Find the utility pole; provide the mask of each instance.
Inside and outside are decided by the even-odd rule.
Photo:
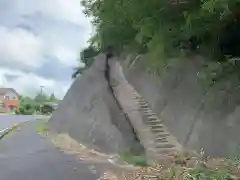
[[[40,86],[41,91],[40,89],[41,101],[43,98],[43,90],[44,86]]]
[[[40,86],[40,94],[41,98],[40,105],[40,111],[42,114],[43,101],[43,90],[44,86]]]

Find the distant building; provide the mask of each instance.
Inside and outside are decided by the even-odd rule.
[[[20,105],[20,97],[18,93],[12,88],[0,88],[0,113],[6,113],[12,111],[18,110]]]

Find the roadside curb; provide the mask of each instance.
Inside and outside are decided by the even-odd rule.
[[[20,123],[17,123],[13,125],[10,127],[4,129],[0,131],[0,140],[1,140],[12,131],[23,124],[29,122],[30,120],[26,121]]]

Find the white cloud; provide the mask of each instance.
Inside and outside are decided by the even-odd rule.
[[[79,57],[78,52],[71,50],[66,47],[60,46],[56,46],[54,47],[53,48],[51,54],[55,57],[62,63],[66,65],[71,67],[75,67],[77,64],[77,60]]]
[[[78,0],[50,0],[52,1],[46,0],[41,0],[43,1],[39,1],[42,5],[41,10],[42,8],[42,11],[52,17],[57,19],[69,21],[76,24],[84,24],[88,23],[84,17],[83,12],[82,14],[82,9],[80,5],[80,1]]]
[[[82,25],[84,24],[89,26],[90,25],[89,20],[88,21],[82,11],[84,9],[83,8],[80,3],[80,0],[15,0],[15,6],[20,13],[23,14],[27,15],[29,14],[33,14],[37,12],[43,14],[41,15],[47,16],[50,18],[58,20],[68,21],[75,24]]]
[[[21,71],[13,71],[9,69],[4,68],[0,68],[0,86],[13,88],[19,93],[23,95],[33,96],[34,97],[40,90],[40,86],[44,86],[44,92],[48,94],[52,93],[54,92],[57,97],[61,98],[64,96],[68,89],[70,85],[70,83],[66,84],[67,83],[51,80],[45,79],[36,75],[33,73],[25,73]],[[5,77],[5,75],[11,75],[16,76],[12,81],[8,81]]]
[[[55,42],[48,43],[46,39],[36,36],[32,33],[21,28],[9,29],[3,26],[0,26],[0,56],[1,60],[9,64],[15,64],[15,68],[17,66],[21,67],[25,66],[32,67],[40,67],[46,60],[43,55],[48,55],[57,58],[58,61],[70,67],[74,67],[78,65],[79,52],[78,48],[70,49],[66,45]]]
[[[38,37],[34,36],[35,35],[31,33],[22,29],[16,28],[11,30],[6,28],[7,27],[0,26],[0,55],[1,61],[6,61],[10,63],[16,63],[20,65],[24,64],[24,65],[37,67],[41,65],[43,63],[41,57],[42,57],[43,49],[43,44],[42,40]]]
[[[80,4],[80,0],[3,0],[4,3],[0,3],[0,9],[2,9],[0,19],[0,85],[14,88],[21,93],[33,95],[40,90],[40,84],[45,86],[45,91],[50,93],[55,92],[58,96],[62,97],[65,93],[71,83],[71,81],[67,83],[66,79],[58,81],[45,79],[39,71],[44,72],[51,70],[51,72],[59,72],[66,68],[70,71],[63,71],[67,76],[71,77],[72,68],[78,64],[79,53],[80,49],[86,46],[86,40],[88,39],[91,32],[91,26],[89,21],[82,12],[82,8]],[[6,78],[5,75],[13,75],[15,78]],[[32,73],[23,73],[23,69]],[[54,64],[53,66],[49,67],[50,62]],[[63,67],[61,63],[65,64],[64,69]],[[14,66],[15,70],[10,69]],[[52,59],[51,57],[55,57],[57,59]]]
[[[32,67],[38,67],[45,63],[43,61],[46,56],[55,57],[62,63],[68,66],[72,67],[77,65],[77,60],[79,57],[79,49],[87,45],[86,41],[89,39],[91,32],[91,25],[90,21],[82,12],[83,8],[78,0],[9,0],[5,0],[7,5],[5,8],[9,10],[3,12],[3,17],[10,20],[2,22],[15,22],[15,26],[22,25],[22,24],[30,27],[29,31],[19,28],[14,29],[14,25],[9,29],[0,24],[0,36],[1,40],[0,45],[0,56],[1,60],[7,61],[7,64],[12,63],[16,64],[17,63],[22,66],[25,65]],[[39,36],[37,36],[30,31],[32,30]],[[65,22],[69,22],[76,25],[72,25]],[[22,19],[18,17],[29,17]]]

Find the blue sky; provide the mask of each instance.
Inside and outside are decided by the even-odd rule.
[[[80,0],[0,0],[0,86],[15,88],[19,93],[32,96],[39,92],[40,86],[43,84],[45,93],[50,93],[54,92],[58,97],[62,98],[72,83],[71,76],[73,69],[78,63],[79,53],[81,49],[85,47],[92,31],[92,28],[89,21],[82,12],[82,8],[80,4]]]

